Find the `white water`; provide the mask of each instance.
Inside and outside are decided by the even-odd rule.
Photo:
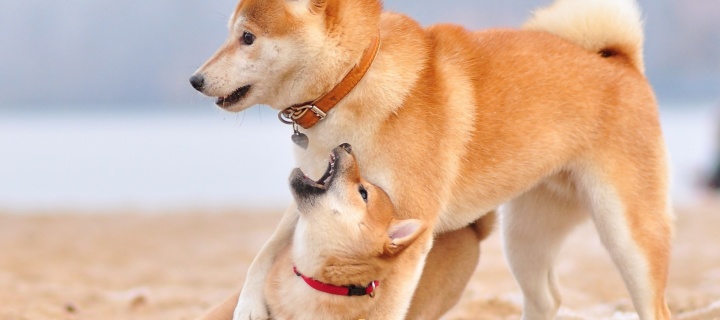
[[[231,207],[280,209],[286,206],[290,200],[287,177],[293,165],[291,129],[279,123],[270,112],[259,115],[251,112],[243,116],[213,113],[176,115],[170,112],[156,115],[32,116],[5,116],[0,119],[0,209],[14,211],[53,209],[97,210],[116,209],[158,210],[192,208],[222,208]],[[673,199],[678,203],[693,202],[697,195],[696,187],[705,170],[709,170],[715,151],[716,125],[719,113],[711,108],[674,107],[662,110],[662,119],[673,169]]]

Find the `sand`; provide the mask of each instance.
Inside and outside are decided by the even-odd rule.
[[[26,214],[0,213],[0,319],[193,319],[239,288],[251,260],[272,231],[280,217],[278,212],[246,212],[235,210],[208,212],[197,211],[144,214],[124,212],[87,213],[57,212]],[[677,319],[720,319],[720,200],[715,199],[696,206],[677,210],[676,235],[668,292],[669,305]],[[620,278],[602,247],[592,226],[587,223],[574,232],[561,253],[558,266],[563,302],[559,319],[634,319],[631,303]],[[461,301],[444,319],[518,319],[520,312],[521,295],[505,264],[497,231],[483,244],[480,264]]]

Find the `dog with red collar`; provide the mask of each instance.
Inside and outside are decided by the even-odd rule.
[[[424,221],[416,219],[396,219],[394,206],[385,191],[362,178],[349,144],[344,144],[332,150],[326,173],[317,181],[310,179],[298,168],[293,171],[289,179],[293,196],[297,203],[298,219],[291,244],[277,257],[265,284],[265,294],[272,319],[382,319],[392,307],[393,299],[387,299],[399,293],[401,282],[393,280],[403,271],[396,262],[403,259],[406,252],[423,248],[413,246],[413,241],[428,227]]]

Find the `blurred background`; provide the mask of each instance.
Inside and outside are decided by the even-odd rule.
[[[238,0],[0,0],[0,302],[0,319],[192,319],[237,290],[255,254],[270,235],[291,198],[286,181],[293,164],[291,129],[278,121],[275,113],[266,107],[255,107],[237,114],[223,112],[189,86],[188,77],[225,41],[227,20]],[[667,300],[676,320],[720,319],[720,252],[715,244],[720,240],[720,196],[708,187],[714,171],[720,186],[720,22],[719,0],[639,0],[646,19],[645,62],[648,76],[658,97],[672,168],[672,197],[678,211]],[[564,300],[557,319],[634,319],[631,303],[620,278],[589,223],[574,231],[557,263]],[[483,243],[481,262],[458,306],[444,320],[519,319],[521,295],[503,260],[499,231]],[[533,9],[550,4],[551,0],[386,0],[385,8],[409,14],[425,25],[441,22],[459,23],[473,29],[520,26]]]
[[[291,199],[285,181],[293,164],[290,128],[277,121],[275,113],[266,107],[255,107],[237,115],[223,112],[189,86],[187,79],[226,38],[226,22],[237,1],[161,0],[68,0],[62,1],[0,0],[0,181],[0,212],[27,212],[65,210],[93,212],[122,210],[157,211],[189,208],[284,208]],[[674,201],[679,204],[699,201],[716,165],[720,112],[720,2],[716,0],[640,0],[646,19],[645,53],[647,74],[659,98],[664,129],[672,160]],[[455,22],[473,29],[520,26],[534,8],[549,4],[550,0],[491,1],[487,0],[415,1],[385,0],[386,9],[407,13],[425,25],[440,22]]]

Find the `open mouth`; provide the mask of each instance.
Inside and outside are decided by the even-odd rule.
[[[251,85],[246,85],[235,90],[234,92],[227,96],[218,98],[215,103],[222,108],[226,108],[231,106],[243,99],[247,95],[251,88]]]
[[[334,176],[335,170],[335,164],[336,156],[331,152],[327,168],[323,175],[316,181],[304,175],[302,181],[306,184],[313,187],[321,189],[326,189],[329,184]]]
[[[324,193],[331,184],[336,173],[336,162],[337,158],[334,152],[331,153],[327,168],[323,175],[318,180],[314,180],[305,175],[300,168],[296,168],[291,175],[291,187],[295,195],[302,197],[311,195]]]

